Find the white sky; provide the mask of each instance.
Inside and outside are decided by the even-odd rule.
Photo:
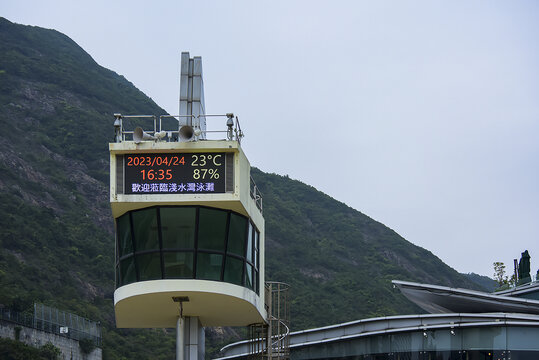
[[[492,262],[503,260],[511,271],[513,259],[526,249],[530,250],[533,274],[539,266],[539,1],[521,1],[432,1],[132,1],[43,1],[3,0],[0,4],[0,15],[13,22],[57,29],[72,38],[101,65],[121,74],[172,114],[178,113],[179,65],[181,51],[189,51],[192,56],[202,56],[207,113],[235,112],[247,134],[242,144],[252,164],[264,171],[285,174],[311,185],[392,228],[408,240],[433,252],[456,270],[492,276]]]

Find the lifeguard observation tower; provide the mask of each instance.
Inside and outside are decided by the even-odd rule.
[[[110,144],[110,201],[116,228],[116,289],[114,293],[114,305],[117,326],[123,328],[164,328],[177,327],[177,359],[200,359],[204,353],[203,326],[243,326],[265,323],[267,318],[264,297],[264,221],[262,213],[262,200],[250,176],[250,165],[240,145],[243,135],[237,118],[233,114],[211,115],[205,112],[201,59],[182,52],[180,90],[180,115],[115,115],[115,142]]]

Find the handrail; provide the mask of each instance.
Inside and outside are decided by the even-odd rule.
[[[272,349],[278,349],[283,346],[274,347],[274,345],[281,341],[283,341],[290,333],[290,329],[283,320],[277,319],[274,320],[278,320],[286,329],[286,333],[284,334],[274,342],[270,345],[272,345]],[[279,336],[277,335],[276,335],[274,336]]]
[[[226,139],[230,141],[236,140],[240,143],[244,135],[240,125],[238,117],[233,115],[232,113],[224,114],[210,114],[188,115],[159,115],[159,122],[156,115],[123,115],[118,113],[114,114],[115,120],[114,124],[115,130],[115,142],[119,142],[126,141],[126,135],[134,134],[134,130],[125,130],[124,127],[123,119],[144,119],[153,118],[153,130],[148,129],[144,130],[149,134],[155,134],[164,132],[169,139],[171,139],[173,134],[180,134],[179,128],[181,124],[180,122],[181,118],[191,118],[192,128],[196,131],[198,136],[213,133],[219,133],[226,134]],[[211,117],[227,117],[227,130],[210,130],[202,129],[200,125],[200,120],[201,118],[205,119]],[[178,127],[174,129],[163,129],[163,119],[175,119],[178,123]]]
[[[251,175],[250,180],[250,195],[253,200],[254,200],[257,207],[260,211],[262,214],[263,210],[262,195]]]

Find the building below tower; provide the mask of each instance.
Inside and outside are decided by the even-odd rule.
[[[290,358],[294,360],[329,359],[380,360],[484,360],[490,359],[509,360],[539,360],[539,299],[539,282],[534,282],[506,291],[494,294],[464,289],[399,281],[392,282],[407,297],[431,314],[393,316],[359,320],[325,327],[294,332],[290,333]],[[249,352],[250,345],[247,340],[225,346],[222,350],[223,357],[217,360],[241,359],[253,356]]]

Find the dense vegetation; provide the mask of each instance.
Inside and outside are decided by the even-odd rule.
[[[79,314],[103,324],[104,357],[108,359],[128,358],[133,359],[168,359],[174,352],[174,337],[162,330],[115,330],[113,308],[114,272],[113,265],[114,249],[113,228],[108,201],[108,144],[113,138],[113,112],[161,114],[165,112],[121,76],[100,66],[71,39],[53,30],[14,24],[0,17],[0,124],[6,136],[0,137],[0,226],[2,230],[0,237],[0,304],[19,310],[30,309],[34,300]]]
[[[113,227],[108,200],[108,143],[113,137],[113,112],[164,114],[163,110],[121,76],[100,66],[72,40],[56,31],[14,24],[0,17],[0,125],[5,136],[0,137],[0,280],[0,304],[20,311],[29,309],[35,300],[102,322],[104,359],[172,359],[174,352],[174,331],[163,329],[133,330],[115,328],[113,308],[113,262],[114,250]],[[253,175],[264,196],[264,213],[266,221],[266,279],[288,282],[292,285],[292,325],[295,330],[372,316],[419,311],[389,284],[392,279],[411,280],[465,287],[478,287],[469,280],[444,264],[433,254],[406,241],[392,230],[301,182],[253,169]],[[214,336],[218,331],[208,330],[207,348],[210,355],[224,342],[236,337],[235,331],[224,331],[227,336]]]
[[[30,359],[37,360],[56,360],[60,354],[60,350],[50,343],[44,345],[39,348],[32,347],[21,342],[13,340],[0,338],[0,358],[4,360],[26,360]]]
[[[309,186],[284,176],[268,174],[253,168],[252,175],[264,196],[264,211],[266,222],[267,278],[291,283],[293,292],[292,325],[295,330],[367,317],[418,312],[422,312],[391,286],[391,280],[395,279],[415,281],[459,287],[478,288],[475,284],[449,267],[427,250],[413,245],[382,224]]]
[[[466,274],[463,274],[470,280],[477,284],[481,288],[489,292],[494,292],[499,285],[495,280],[486,276],[481,275],[474,273],[470,273]]]

